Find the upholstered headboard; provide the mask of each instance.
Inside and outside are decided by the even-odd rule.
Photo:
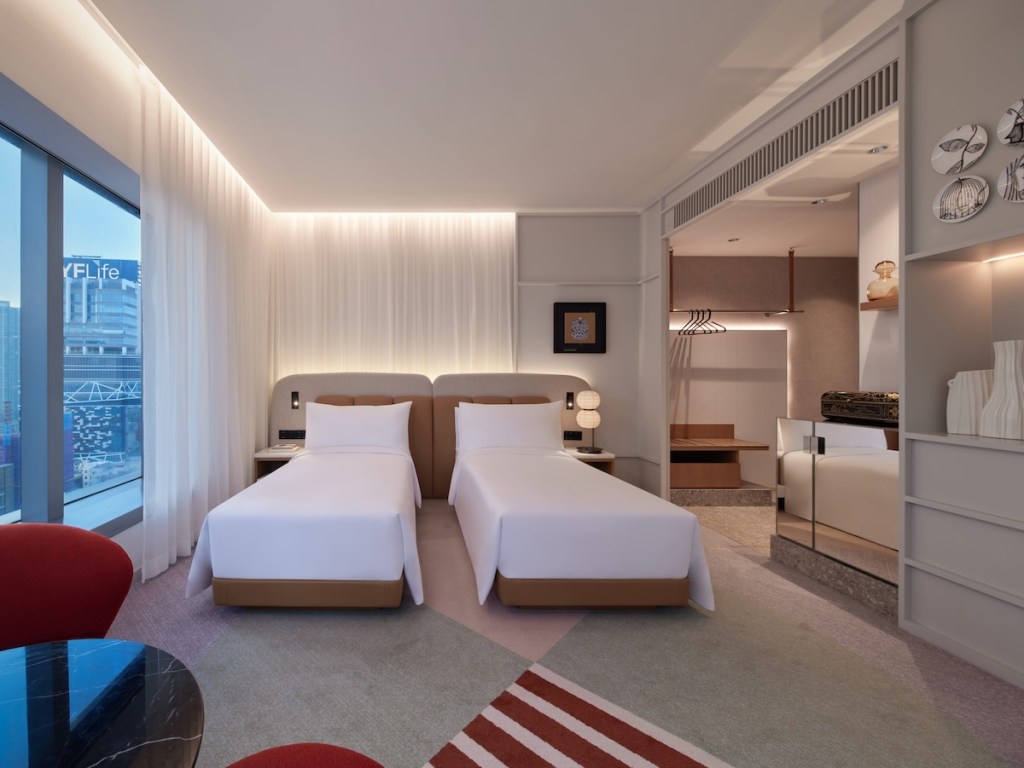
[[[432,486],[434,498],[446,498],[455,461],[455,437],[454,408],[461,402],[494,403],[530,403],[564,401],[567,392],[577,393],[590,387],[586,381],[578,377],[558,374],[509,374],[452,374],[439,376],[433,383],[433,410],[434,434],[433,447],[434,465]],[[578,430],[573,412],[563,411],[563,429]]]
[[[305,429],[306,403],[311,401],[339,405],[381,405],[407,401],[412,401],[409,425],[409,440],[410,448],[423,498],[435,497],[433,485],[433,428],[432,385],[427,377],[415,374],[363,373],[317,373],[313,374],[298,374],[285,377],[275,384],[271,401],[270,424],[270,443],[291,442],[302,444],[304,440],[299,436]],[[292,392],[297,393],[297,408],[292,407]]]
[[[409,400],[413,403],[410,415],[410,449],[424,498],[447,498],[455,457],[454,407],[460,402],[497,403],[529,403],[563,401],[567,392],[577,393],[589,388],[588,382],[578,377],[558,374],[452,374],[439,376],[432,384],[427,377],[415,374],[359,373],[312,373],[287,376],[277,382],[273,390],[270,413],[270,444],[285,442],[303,443],[306,413],[305,404],[312,401],[341,405],[380,405]],[[562,424],[564,430],[579,430],[572,411],[563,411]],[[297,408],[292,407],[292,393],[296,393]]]

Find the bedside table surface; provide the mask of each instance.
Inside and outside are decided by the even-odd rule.
[[[566,452],[575,458],[585,461],[599,462],[604,461],[613,461],[615,458],[615,454],[611,452],[602,450],[600,453],[589,453],[581,452],[575,448],[566,448]]]
[[[286,460],[296,456],[300,448],[290,449],[285,449],[265,448],[255,453],[253,458],[260,460],[266,459],[277,460]]]

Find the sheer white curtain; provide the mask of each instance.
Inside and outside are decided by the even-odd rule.
[[[180,556],[189,555],[207,510],[243,487],[249,478],[253,449],[266,438],[269,391],[269,280],[267,261],[271,213],[155,79],[143,83],[142,281],[144,364],[144,524],[143,579],[158,575]]]
[[[510,213],[424,214],[276,214],[273,278],[273,379],[299,372],[360,370],[421,373],[430,377],[451,372],[505,372],[513,370],[513,313],[515,266],[515,215]]]

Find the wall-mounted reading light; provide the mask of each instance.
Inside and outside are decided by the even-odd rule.
[[[291,409],[299,409],[300,406],[299,393],[298,391],[291,391]]]
[[[565,404],[566,410],[573,410],[575,406],[574,401],[574,393],[570,391],[571,392],[566,392],[565,399]]]

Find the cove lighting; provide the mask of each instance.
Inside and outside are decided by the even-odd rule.
[[[1018,253],[998,256],[987,259],[984,260],[984,263],[988,263],[1016,258],[1024,256],[1024,252],[1020,252]]]

